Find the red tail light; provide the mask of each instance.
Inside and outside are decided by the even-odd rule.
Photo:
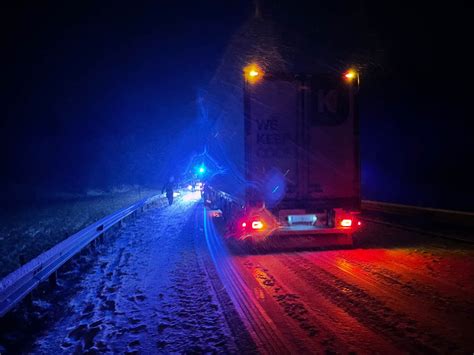
[[[235,236],[240,239],[255,238],[259,240],[263,240],[271,234],[278,226],[278,222],[271,212],[263,208],[255,208],[247,207],[238,218],[235,225],[232,223],[231,233],[235,232]]]
[[[343,219],[340,223],[341,226],[344,227],[351,227],[352,225],[352,220],[350,219]]]

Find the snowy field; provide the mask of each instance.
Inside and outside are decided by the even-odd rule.
[[[25,207],[11,209],[0,214],[0,279],[20,266],[20,258],[24,258],[25,263],[76,232],[98,220],[118,210],[126,207],[144,198],[158,194],[162,191],[147,189],[130,189],[126,191],[118,191],[107,193],[96,191],[90,191],[86,196],[46,203],[36,203]]]

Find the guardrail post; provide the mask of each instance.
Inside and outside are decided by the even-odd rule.
[[[224,201],[222,207],[222,215],[224,220],[227,221],[228,217],[228,203],[227,199],[224,199]]]
[[[57,271],[54,272],[50,275],[48,279],[50,287],[53,288],[57,287]]]
[[[34,290],[33,290],[25,296],[24,300],[26,305],[30,311],[33,306],[33,294]]]

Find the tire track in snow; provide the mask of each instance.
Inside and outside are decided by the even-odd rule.
[[[292,256],[286,256],[284,261],[288,268],[302,279],[319,294],[332,302],[358,320],[363,325],[388,339],[398,348],[405,351],[414,352],[432,353],[444,349],[449,352],[458,349],[457,345],[439,335],[424,329],[419,329],[420,325],[418,321],[397,310],[390,307],[381,298],[368,293],[358,286],[357,282],[350,283],[308,260],[299,254]]]
[[[411,297],[415,295],[419,298],[424,300],[431,307],[433,311],[440,312],[447,318],[454,318],[452,322],[458,322],[466,318],[470,318],[469,314],[474,314],[474,304],[467,299],[463,299],[469,296],[461,293],[458,286],[455,293],[452,286],[446,292],[446,288],[439,285],[436,287],[430,282],[422,282],[418,276],[419,273],[413,272],[411,268],[397,266],[393,267],[389,267],[390,262],[379,260],[370,264],[358,261],[342,256],[337,257],[352,268],[357,268],[356,272],[358,271],[373,278],[384,287],[392,289],[396,289],[398,294],[402,294],[405,297]],[[427,279],[422,276],[421,279]]]
[[[423,334],[431,334],[431,338],[437,338],[437,342],[432,343],[437,347],[441,347],[450,351],[457,348],[456,344],[468,344],[472,334],[466,329],[472,329],[474,324],[469,314],[463,314],[471,309],[464,304],[451,301],[440,296],[434,289],[432,294],[425,291],[421,284],[419,289],[412,284],[402,279],[390,279],[389,284],[386,277],[381,281],[372,274],[369,269],[365,270],[360,269],[347,260],[337,257],[337,252],[331,255],[324,253],[317,255],[307,253],[303,255],[310,263],[314,264],[342,280],[351,284],[355,284],[362,290],[379,299],[383,299],[386,305],[409,318],[416,319],[416,333]],[[454,304],[461,309],[461,313],[456,314]]]
[[[384,252],[383,255],[375,251],[364,257],[368,251],[364,250],[361,257],[359,253],[352,253],[344,251],[337,251],[341,258],[366,270],[370,270],[371,273],[377,274],[382,278],[397,280],[401,280],[408,285],[412,284],[417,288],[422,288],[426,290],[430,293],[436,292],[442,298],[449,300],[455,300],[456,304],[460,303],[469,308],[474,308],[474,304],[472,301],[473,294],[470,285],[466,285],[465,279],[463,283],[454,283],[452,279],[453,272],[442,274],[433,270],[432,264],[439,264],[440,258],[426,258],[416,251],[408,250],[399,250],[396,252]],[[462,273],[470,272],[465,267],[461,267]],[[445,261],[451,263],[452,260]],[[468,275],[468,279],[473,278]],[[468,259],[469,255],[464,257]],[[366,261],[369,257],[370,261]]]
[[[397,352],[397,348],[353,318],[346,312],[326,298],[315,292],[297,275],[288,271],[286,259],[279,254],[270,255],[255,255],[244,257],[243,263],[250,265],[257,270],[261,270],[273,280],[281,288],[297,299],[299,303],[303,305],[307,319],[317,326],[319,335],[313,339],[308,338],[304,341],[308,347],[306,351],[329,352],[347,352],[360,351],[364,353],[375,353],[380,352],[393,353]],[[285,319],[280,318],[279,323],[285,324]],[[364,343],[359,342],[361,338],[365,339]],[[277,320],[278,315],[274,315]]]
[[[277,353],[284,354],[290,354],[293,346],[276,326],[264,307],[252,299],[252,287],[243,280],[241,272],[235,264],[214,225],[207,216],[206,208],[203,211],[203,222],[204,234],[208,250],[222,283],[224,286],[247,330],[254,341],[260,353],[271,354]]]
[[[370,239],[363,242],[370,249],[361,249],[361,253],[354,253],[350,251],[341,251],[341,254],[346,255],[351,259],[368,259],[370,265],[375,264],[396,271],[402,270],[406,275],[411,275],[425,284],[431,285],[437,289],[457,297],[465,295],[465,300],[470,300],[474,295],[474,289],[471,283],[466,283],[466,279],[474,279],[474,265],[473,261],[474,251],[473,246],[462,245],[452,241],[442,241],[419,233],[405,231],[401,236],[399,231],[386,226],[367,222],[364,232],[360,232],[356,239]],[[386,249],[374,248],[374,239],[376,245],[381,244],[376,242],[377,239],[387,240]],[[459,292],[460,288],[466,289],[464,293]],[[462,274],[455,271],[462,270]],[[399,238],[403,240],[398,242]]]

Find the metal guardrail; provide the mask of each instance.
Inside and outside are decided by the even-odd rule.
[[[451,223],[456,225],[470,227],[474,227],[474,213],[470,212],[457,211],[414,206],[367,200],[363,200],[361,206],[363,210],[388,213],[391,214],[396,214],[408,216],[417,216],[425,218],[429,218],[441,222]]]
[[[154,196],[142,200],[128,207],[118,211],[92,224],[69,237],[19,268],[8,275],[0,281],[0,317],[2,317],[42,282],[52,276],[54,277],[57,270],[85,247],[102,235],[112,227],[134,213],[145,208],[149,205],[156,204],[160,207],[168,204],[167,198],[159,196]]]
[[[206,188],[210,193],[215,195],[215,197],[218,196],[230,202],[237,204],[241,206],[245,205],[245,201],[242,200],[225,192],[221,191],[209,186],[206,186],[205,190],[206,192]]]
[[[233,196],[220,190],[215,189],[207,185],[204,189],[204,200],[206,206],[209,202],[211,207],[218,207],[221,211],[225,219],[230,218],[236,211],[240,210],[244,207],[245,203],[244,201]]]

